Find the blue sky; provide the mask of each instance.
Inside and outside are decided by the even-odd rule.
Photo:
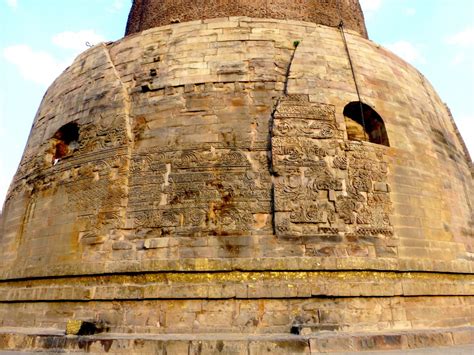
[[[0,0],[0,206],[21,157],[35,113],[48,86],[79,53],[86,49],[86,42],[96,44],[102,41],[117,40],[123,36],[131,0]],[[420,70],[432,83],[442,98],[450,107],[472,155],[474,154],[474,0],[361,0],[365,15],[370,39],[390,49]]]

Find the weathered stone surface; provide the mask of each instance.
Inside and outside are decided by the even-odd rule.
[[[136,339],[132,349],[184,352],[275,353],[327,351],[355,351],[469,344],[473,322],[472,195],[471,163],[447,109],[426,80],[414,68],[350,30],[346,35],[363,101],[383,118],[387,136],[386,145],[348,139],[344,107],[358,100],[342,36],[337,29],[303,22],[235,17],[152,28],[114,43],[99,45],[80,55],[49,89],[35,119],[30,138],[7,199],[0,224],[0,334],[11,327],[59,329],[63,335],[68,320],[105,324],[115,333],[195,334],[184,342],[169,343],[167,339]],[[0,337],[0,349],[30,349],[34,340],[39,348],[74,348],[76,339],[19,335]],[[132,339],[79,340],[86,351],[129,348]],[[273,339],[203,339],[212,333],[281,335]],[[313,339],[321,332],[379,332],[370,336]]]
[[[217,21],[215,19],[231,16],[248,16],[256,18],[266,18],[296,20],[312,22],[328,26],[337,27],[342,20],[346,27],[357,32],[363,36],[367,37],[363,14],[358,0],[305,0],[301,1],[281,0],[232,0],[219,1],[213,0],[134,0],[127,24],[126,35],[142,31],[150,28],[182,22],[204,19],[213,19],[209,21],[211,25]],[[233,28],[238,19],[234,22],[229,22],[225,28]]]
[[[2,227],[2,274],[7,278],[114,272],[180,270],[282,269],[287,270],[335,268],[451,272],[472,272],[471,181],[469,177],[469,164],[443,104],[414,69],[359,36],[347,34],[364,100],[374,106],[385,121],[391,146],[346,140],[342,111],[345,104],[355,99],[348,59],[333,61],[334,57],[345,58],[341,36],[337,30],[304,23],[240,19],[231,40],[219,40],[213,31],[226,29],[230,19],[217,23],[193,23],[153,29],[113,44],[100,45],[82,54],[49,90],[39,110],[29,142],[5,206]],[[52,159],[50,138],[72,121],[79,129],[78,148],[55,163]],[[450,155],[438,154],[433,141],[440,133],[450,139]],[[381,79],[391,84],[390,96],[378,86]],[[296,48],[291,38],[304,38]],[[266,24],[271,24],[274,31],[265,34]],[[405,128],[409,116],[412,130]],[[85,98],[80,106],[77,97]]]
[[[378,272],[333,271],[319,272],[242,272],[191,273],[151,273],[136,275],[90,276],[4,282],[0,283],[0,302],[11,301],[86,300],[143,299],[185,299],[190,297],[216,299],[238,298],[242,299],[259,297],[272,299],[327,296],[337,297],[360,296],[406,296],[449,295],[466,296],[474,294],[474,279],[472,275]]]
[[[111,333],[179,334],[186,333],[193,333],[202,335],[210,333],[249,334],[291,334],[294,327],[301,329],[307,328],[310,334],[318,334],[322,331],[345,332],[381,332],[402,331],[413,332],[421,329],[441,330],[451,328],[472,326],[474,315],[474,300],[473,296],[395,297],[361,297],[356,296],[339,298],[297,298],[267,299],[263,298],[215,300],[200,298],[193,299],[153,300],[121,300],[118,292],[115,302],[92,301],[88,302],[46,302],[0,303],[0,328],[5,329],[14,327],[25,328],[58,328],[64,333],[72,312],[76,320],[107,325]],[[425,338],[414,338],[409,341],[417,348],[421,345]],[[459,341],[466,341],[460,336]]]
[[[248,355],[253,354],[299,354],[336,353],[352,354],[359,350],[365,350],[381,352],[387,350],[395,354],[419,353],[428,354],[472,354],[472,346],[450,339],[457,339],[461,333],[473,337],[473,328],[460,328],[435,331],[401,332],[391,332],[384,335],[377,333],[352,333],[342,332],[338,334],[330,334],[326,333],[304,337],[283,334],[271,335],[251,335],[217,334],[202,335],[198,341],[194,334],[148,335],[141,334],[134,337],[119,334],[91,336],[66,336],[53,332],[23,332],[19,330],[9,333],[0,333],[0,349],[26,352],[30,351],[65,352],[127,354],[131,351],[146,354],[240,354]],[[421,349],[414,347],[407,341],[411,338],[422,338],[429,348]]]

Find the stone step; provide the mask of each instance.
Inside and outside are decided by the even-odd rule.
[[[17,351],[24,353],[44,352],[95,353],[105,353],[120,354],[124,353],[155,354],[244,354],[248,355],[273,354],[357,353],[372,352],[436,354],[474,354],[474,327],[464,327],[462,328],[446,328],[434,330],[418,330],[394,332],[360,333],[348,332],[322,332],[304,335],[274,334],[121,334],[107,333],[90,336],[66,336],[62,331],[51,329],[0,328],[0,354],[8,354]]]

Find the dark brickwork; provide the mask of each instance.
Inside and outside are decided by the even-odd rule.
[[[247,16],[257,18],[265,18],[299,20],[311,22],[329,26],[336,26],[343,20],[346,28],[359,32],[363,36],[367,38],[367,32],[362,11],[358,0],[227,0],[134,0],[127,24],[126,35],[142,31],[150,28],[162,26],[178,22],[183,22],[201,19],[207,19],[231,16]]]

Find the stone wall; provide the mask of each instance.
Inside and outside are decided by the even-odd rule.
[[[177,272],[149,273],[141,273],[137,275],[118,274],[105,276],[88,275],[64,278],[5,281],[0,284],[0,302],[35,302],[53,300],[60,302],[69,301],[99,301],[161,299],[186,299],[190,298],[214,300],[223,299],[271,299],[306,298],[326,296],[335,297],[367,297],[461,296],[472,295],[474,291],[473,279],[471,275],[436,273],[438,274],[404,272],[370,271],[260,271],[244,272],[231,271],[223,272],[181,273]]]
[[[363,99],[384,118],[391,147],[346,140],[343,106],[358,99],[339,30],[302,23],[234,18],[219,22],[189,23],[154,29],[113,44],[98,46],[82,54],[50,88],[36,118],[26,151],[5,205],[2,238],[3,276],[9,278],[48,275],[117,272],[132,270],[255,269],[347,269],[464,272],[472,272],[472,212],[470,167],[446,108],[423,77],[400,59],[358,36],[347,34]],[[51,153],[52,136],[62,127],[73,120],[80,128],[79,147],[71,154],[54,165]]]
[[[110,333],[167,334],[231,333],[244,334],[289,334],[292,327],[308,328],[311,332],[326,331],[377,332],[375,331],[450,328],[472,325],[474,321],[473,297],[424,297],[356,298],[318,298],[278,300],[267,299],[191,300],[159,300],[100,302],[88,302],[24,303],[0,304],[0,327],[5,328],[15,327],[65,330],[67,321],[73,319],[106,322],[110,327]]]
[[[202,19],[211,19],[232,16],[249,16],[259,18],[284,19],[306,21],[334,27],[338,26],[342,20],[347,28],[354,30],[366,38],[367,32],[362,11],[358,0],[301,0],[297,1],[287,0],[191,0],[134,0],[127,24],[126,35],[142,31],[146,29],[167,25],[173,23],[185,22]]]
[[[93,320],[100,316],[117,332],[236,332],[289,333],[299,321],[312,332],[324,329],[355,331],[414,331],[472,326],[472,302],[473,244],[471,163],[446,108],[429,83],[411,66],[351,30],[346,35],[363,101],[383,118],[391,146],[348,140],[343,112],[347,104],[358,100],[344,42],[338,29],[302,22],[234,17],[156,27],[114,43],[99,45],[81,54],[48,90],[36,116],[25,153],[6,200],[0,227],[0,327],[52,327],[62,332],[68,319]],[[74,144],[64,139],[68,152],[57,161],[53,153],[63,127],[73,122],[79,129],[79,138]]]

